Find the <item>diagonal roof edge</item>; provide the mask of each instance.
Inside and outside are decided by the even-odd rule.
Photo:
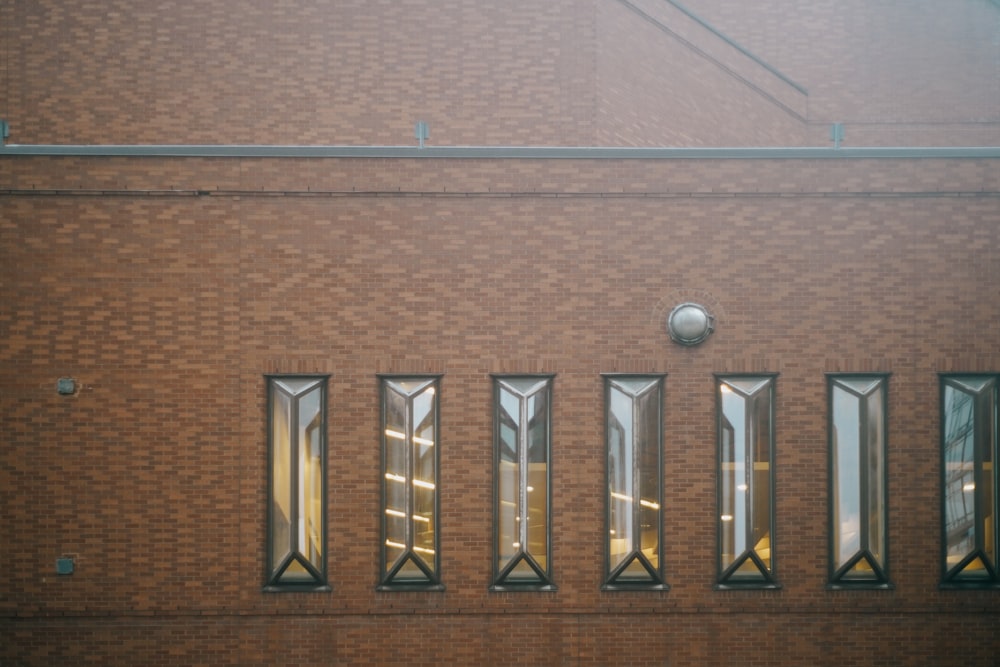
[[[804,122],[807,117],[808,90],[747,49],[736,42],[675,0],[614,0],[620,5],[710,63],[796,119]]]
[[[765,61],[751,52],[717,29],[708,22],[680,3],[673,0],[664,0],[669,3],[711,32],[723,40],[785,82],[805,95],[809,94],[807,89],[793,80]]]

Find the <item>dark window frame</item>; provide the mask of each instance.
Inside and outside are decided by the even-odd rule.
[[[777,373],[769,372],[754,373],[715,373],[713,387],[716,404],[716,420],[717,506],[716,510],[717,538],[716,558],[717,574],[714,589],[718,590],[779,589],[783,586],[777,580],[776,518],[777,492],[776,485],[776,423]],[[766,565],[753,547],[752,539],[748,541],[748,546],[738,555],[734,553],[734,562],[727,566],[723,565],[724,524],[723,515],[724,501],[723,466],[725,419],[723,405],[722,386],[732,381],[737,381],[754,380],[767,381],[768,401],[768,512],[767,511],[770,567]],[[759,577],[754,578],[739,576],[742,565],[749,561],[755,566]],[[748,531],[752,533],[755,514],[751,510],[747,520]],[[754,489],[748,487],[746,502],[752,509]]]
[[[664,409],[666,373],[602,373],[603,383],[605,429],[604,433],[605,489],[605,520],[603,538],[604,564],[602,591],[668,591],[670,587],[665,578],[664,521]],[[653,566],[640,549],[633,548],[618,565],[612,567],[611,534],[613,501],[611,487],[612,478],[610,445],[611,439],[611,400],[613,383],[632,380],[647,381],[655,386],[651,389],[656,395],[656,467],[658,518],[656,529],[657,564]],[[634,562],[639,563],[649,576],[648,580],[630,580],[623,576]],[[634,501],[633,522],[639,522],[640,504]],[[634,439],[630,446],[634,449],[636,445]],[[634,469],[632,475],[638,474],[638,469]],[[637,527],[641,533],[641,524]]]
[[[328,386],[330,374],[274,374],[264,374],[267,396],[267,463],[268,473],[267,496],[267,524],[264,592],[328,592],[332,590],[328,578],[328,516],[327,512],[328,494]],[[273,411],[276,383],[283,380],[300,381],[316,381],[316,386],[309,391],[319,390],[320,423],[319,428],[320,437],[321,495],[320,543],[322,551],[320,568],[315,568],[310,561],[294,548],[294,538],[287,554],[279,564],[274,562],[273,552],[274,530],[273,503],[275,487],[274,476],[274,434]],[[297,582],[279,580],[293,560],[298,560],[302,567],[313,576],[313,580]],[[289,457],[292,462],[300,445],[297,435],[297,417],[289,425],[289,436],[292,443]],[[291,499],[297,503],[298,489],[298,475],[291,475],[289,482]],[[298,398],[309,392],[290,397],[295,405]],[[298,515],[288,518],[291,524],[297,523]]]
[[[551,445],[552,431],[552,409],[554,374],[491,374],[493,389],[493,518],[492,582],[489,590],[498,592],[515,591],[557,591],[552,576],[552,487],[551,483],[552,475]],[[545,567],[541,566],[523,543],[519,552],[506,566],[501,567],[500,546],[501,536],[500,521],[501,501],[500,482],[501,452],[502,442],[500,432],[502,421],[500,400],[502,384],[521,380],[545,383],[543,388],[532,392],[531,396],[544,392],[546,401],[545,412],[545,441],[544,450],[546,467],[545,502]],[[512,579],[510,575],[520,562],[524,562],[539,576],[536,581]],[[521,450],[528,435],[519,433],[516,456],[519,460],[519,467],[527,459],[528,453]],[[519,479],[518,487],[519,495],[523,498],[527,491]],[[528,397],[519,392],[519,407]]]
[[[380,498],[380,528],[378,591],[444,591],[445,587],[441,580],[440,519],[440,444],[441,374],[377,374],[380,406],[379,436],[381,465],[380,470],[381,491]],[[425,391],[428,386],[434,388],[433,421],[434,441],[433,450],[434,492],[432,502],[434,522],[432,567],[427,567],[423,557],[416,555],[414,545],[407,544],[401,556],[394,561],[391,570],[387,555],[388,526],[387,511],[388,507],[387,482],[387,451],[388,447],[387,420],[388,383],[398,383],[415,382],[425,385],[420,391],[405,397],[407,411],[411,411],[413,397]],[[425,575],[425,580],[420,581],[397,577],[408,560]],[[414,465],[409,448],[406,456],[407,474],[412,474]],[[413,433],[407,433],[405,437],[412,442]]]
[[[860,589],[885,590],[894,588],[889,575],[889,523],[888,500],[889,379],[892,374],[884,372],[866,372],[848,373],[827,373],[828,503],[828,588],[832,590]],[[881,457],[882,467],[880,479],[882,493],[880,510],[883,534],[882,557],[880,563],[873,552],[870,541],[868,501],[870,497],[869,471],[860,466],[858,483],[860,499],[859,520],[860,542],[858,551],[841,566],[837,567],[836,542],[835,484],[837,480],[836,455],[834,439],[834,392],[836,387],[862,398],[853,387],[846,387],[842,381],[869,380],[873,383],[878,382],[881,393]],[[859,400],[859,461],[868,457],[871,445],[865,427],[868,422],[868,403]],[[874,577],[867,579],[856,579],[846,576],[857,563],[865,558],[872,567]]]
[[[976,372],[939,373],[940,416],[941,494],[941,589],[1000,589],[1000,525],[998,487],[1000,476],[997,469],[998,443],[998,421],[1000,417],[1000,374]],[[989,438],[989,455],[992,459],[989,479],[991,490],[986,499],[992,503],[992,546],[994,557],[994,563],[984,563],[988,576],[982,577],[963,576],[962,572],[974,559],[985,557],[986,539],[983,528],[974,531],[975,547],[953,567],[948,566],[948,489],[949,483],[947,418],[946,389],[950,387],[969,395],[968,387],[957,388],[957,383],[969,380],[987,380],[991,385],[975,394],[971,408],[973,417],[973,501],[974,505],[972,526],[983,526],[984,520],[982,505],[983,499],[978,491],[983,486],[983,437]]]

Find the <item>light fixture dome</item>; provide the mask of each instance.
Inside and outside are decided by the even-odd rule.
[[[673,341],[682,345],[691,346],[701,343],[714,331],[714,318],[703,305],[687,302],[678,305],[670,313],[667,319],[667,331]]]

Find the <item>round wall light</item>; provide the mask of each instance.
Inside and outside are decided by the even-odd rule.
[[[704,306],[694,303],[687,302],[676,306],[670,313],[667,319],[667,330],[672,340],[677,343],[688,346],[696,345],[704,341],[714,330],[714,319]]]

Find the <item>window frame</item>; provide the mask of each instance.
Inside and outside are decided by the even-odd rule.
[[[274,373],[264,375],[266,383],[267,437],[267,527],[266,531],[265,584],[263,590],[267,592],[328,592],[332,590],[328,578],[328,515],[327,511],[328,495],[328,386],[330,374]],[[279,572],[275,572],[282,564],[274,562],[274,531],[273,506],[275,489],[274,468],[274,400],[277,382],[282,380],[303,381],[315,381],[315,386],[288,398],[294,399],[318,389],[320,418],[320,524],[321,568],[313,568],[310,563],[304,568],[313,575],[314,580],[297,582],[279,580],[290,562],[303,554],[290,549],[286,557],[281,559],[284,565]],[[296,497],[298,489],[298,475],[291,475],[289,497]],[[288,457],[294,461],[293,454],[299,447],[297,434]],[[298,520],[298,516],[289,518],[289,524],[294,525]],[[290,440],[296,429],[289,424]],[[303,556],[299,561],[305,563],[309,560]]]
[[[717,529],[716,561],[717,565],[716,583],[712,587],[717,590],[780,589],[782,585],[777,581],[776,516],[777,495],[776,490],[776,389],[778,374],[771,372],[755,373],[714,373],[713,390],[715,394],[716,410],[716,446],[717,504],[715,518]],[[722,384],[747,380],[767,381],[768,398],[768,481],[769,491],[767,518],[769,525],[769,567],[765,565],[752,545],[734,556],[733,564],[723,566],[724,520],[723,448],[724,417]],[[748,560],[755,564],[761,578],[737,577],[742,566]],[[754,514],[747,518],[747,524],[752,528]],[[747,496],[754,495],[751,487]]]
[[[557,591],[552,576],[552,487],[551,483],[552,475],[552,409],[554,374],[491,374],[493,390],[493,523],[492,576],[489,590],[498,592],[513,591]],[[500,554],[501,526],[500,515],[502,502],[500,488],[501,448],[501,408],[500,399],[503,385],[517,380],[542,382],[545,386],[532,392],[527,396],[518,391],[519,406],[529,397],[544,392],[546,398],[545,415],[545,526],[545,566],[541,568],[527,547],[523,547],[520,554],[511,559],[510,563],[502,567]],[[529,566],[538,576],[538,581],[522,581],[508,578],[520,561],[527,562]],[[528,436],[519,433],[516,456],[520,467],[528,456],[528,452],[522,450]],[[523,498],[530,489],[524,487],[520,478],[518,482],[518,495]]]
[[[826,374],[827,382],[828,516],[828,588],[832,590],[857,589],[894,589],[889,574],[889,523],[888,498],[889,380],[891,373],[881,372],[837,372]],[[842,565],[838,567],[836,551],[836,484],[837,480],[836,455],[834,443],[834,389],[838,386],[861,399],[856,389],[846,386],[844,381],[867,380],[879,384],[881,420],[881,486],[880,511],[883,535],[882,559],[876,559],[870,540],[866,517],[871,514],[868,507],[870,485],[865,482],[870,478],[859,465],[859,515],[862,537],[859,541],[859,549]],[[858,457],[862,461],[870,450],[871,444],[865,432],[865,425],[862,414],[867,415],[867,408],[863,407],[858,419],[859,432]],[[872,565],[874,577],[866,579],[853,579],[847,576],[853,566],[864,558]],[[859,405],[864,405],[859,399]]]
[[[441,384],[442,374],[377,374],[380,408],[379,434],[380,448],[380,480],[381,484],[379,522],[380,527],[378,591],[444,591],[445,587],[441,581],[440,528],[440,449],[441,443],[440,432]],[[407,545],[401,556],[393,562],[397,565],[390,571],[387,553],[387,541],[389,537],[387,514],[388,504],[387,483],[388,479],[387,462],[387,417],[388,383],[422,382],[420,390],[405,396],[407,412],[412,410],[412,399],[430,387],[434,388],[433,397],[433,426],[434,434],[433,457],[434,491],[432,503],[434,519],[433,548],[434,552],[431,567],[423,567],[425,559],[414,554],[415,547]],[[407,560],[411,560],[427,576],[425,581],[396,579]],[[407,472],[412,474],[412,455],[407,453]],[[412,440],[413,434],[408,433],[407,438]]]
[[[951,372],[939,374],[941,488],[941,580],[939,585],[940,589],[1000,589],[1000,536],[997,532],[1000,527],[1000,496],[997,458],[1000,448],[998,428],[1000,420],[1000,374],[979,372]],[[963,556],[953,568],[948,566],[948,465],[946,424],[947,408],[945,397],[947,387],[959,382],[974,379],[991,381],[991,387],[976,393],[977,397],[987,390],[992,394],[986,398],[989,423],[984,426],[974,422],[974,432],[988,431],[991,441],[992,473],[990,479],[992,490],[991,496],[993,519],[988,527],[992,532],[994,561],[992,565],[993,572],[989,574],[990,564],[986,564],[988,577],[962,577],[962,571],[984,547],[985,538],[982,534],[985,530],[975,530],[975,548]],[[974,436],[973,445],[973,478],[977,488],[981,483],[981,458],[982,443]],[[978,497],[975,501],[973,526],[984,524]],[[979,410],[973,405],[975,419]]]
[[[664,523],[665,519],[664,504],[664,409],[666,373],[602,373],[604,404],[604,454],[605,520],[603,536],[604,564],[601,591],[637,591],[641,590],[668,591],[670,587],[665,577]],[[643,562],[647,559],[641,550],[628,552],[620,564],[612,566],[611,531],[613,523],[612,514],[612,480],[610,438],[611,434],[611,391],[615,383],[628,380],[647,381],[653,385],[652,391],[656,393],[656,468],[658,515],[656,534],[657,563],[655,567]],[[631,581],[622,577],[631,564],[637,560],[651,577],[648,581]],[[636,445],[634,437],[630,446],[634,449]]]

